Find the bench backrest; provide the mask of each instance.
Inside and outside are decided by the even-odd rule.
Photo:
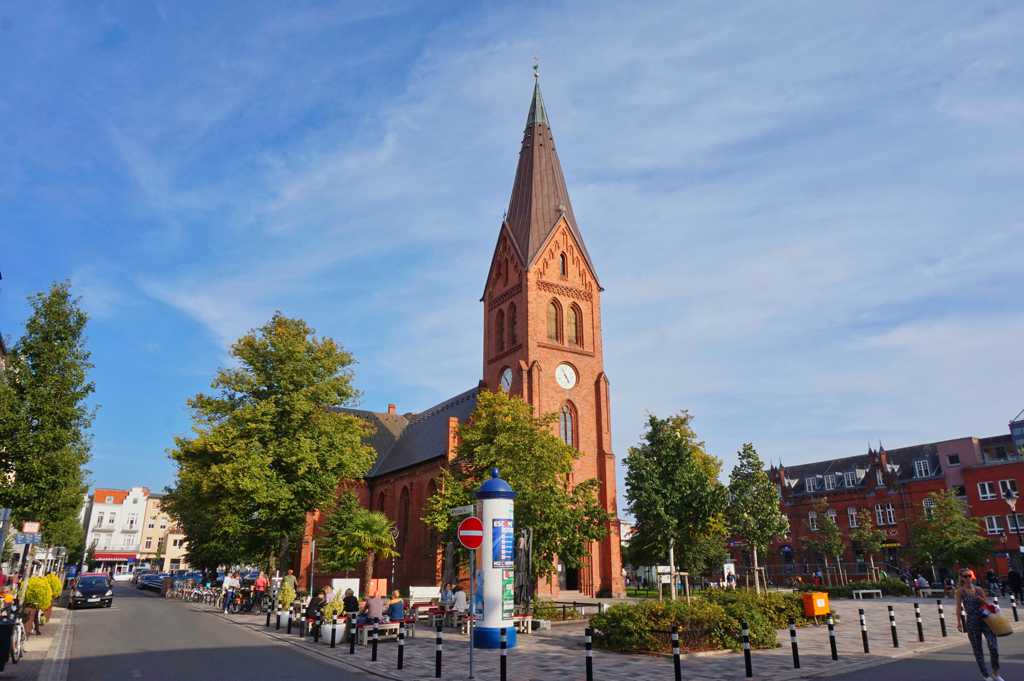
[[[409,600],[415,602],[428,601],[440,598],[440,586],[409,586]]]

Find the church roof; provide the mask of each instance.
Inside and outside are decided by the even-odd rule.
[[[427,461],[447,455],[449,434],[448,423],[450,417],[457,417],[461,423],[468,419],[475,407],[478,388],[474,388],[446,400],[420,413],[396,414],[350,409],[343,410],[369,420],[377,429],[368,442],[379,455],[367,478],[374,478]]]
[[[532,264],[563,214],[593,272],[594,268],[578,227],[569,196],[564,176],[555,147],[548,117],[537,79],[535,83],[510,201],[505,221],[528,267]]]

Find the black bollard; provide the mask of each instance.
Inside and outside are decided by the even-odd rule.
[[[1015,623],[1019,621],[1019,616],[1017,607],[1017,603],[1015,595],[1011,595],[1011,606],[1013,614],[1014,619]]]
[[[938,616],[939,614],[941,637],[947,637],[947,630],[942,600],[937,598]]]
[[[270,628],[271,611],[272,610],[268,609],[266,616],[265,628]]]
[[[790,618],[788,624],[791,644],[793,663],[793,669],[799,669],[800,667],[799,653],[795,620],[796,619]]]
[[[745,676],[748,678],[752,678],[752,664],[749,637],[749,627],[747,621],[742,621],[742,646],[744,655],[745,671]]]
[[[443,643],[442,638],[442,632],[443,622],[438,622],[436,630],[435,651],[435,678],[441,678],[442,674],[442,647]]]
[[[915,616],[919,642],[923,642],[925,641],[923,629],[923,625],[920,611],[919,604],[915,602],[914,604]]]
[[[349,639],[349,654],[354,656],[357,634],[357,615],[351,614],[348,619]]]
[[[405,628],[404,622],[400,622],[399,625],[397,658],[397,669],[403,669],[404,663]]]
[[[827,623],[830,647],[831,655],[833,661],[838,660],[838,655],[836,637],[834,625],[834,615],[830,612],[827,618]]]
[[[313,629],[312,635],[314,643],[318,643],[320,638],[321,630],[321,626],[323,621],[322,616],[318,613],[316,620],[309,625],[314,628]]]
[[[276,612],[276,619],[275,628],[276,630],[280,630],[281,611],[278,609]]]
[[[500,681],[507,681],[507,655],[508,651],[507,646],[507,631],[506,627],[501,627],[500,632]]]
[[[373,626],[371,634],[372,635],[371,650],[371,661],[377,661],[378,657],[378,627],[376,623]]]
[[[961,626],[961,633],[966,633],[966,613],[965,609],[962,604],[959,615]]]
[[[672,625],[671,632],[672,648],[674,672],[674,677],[675,681],[682,681],[679,634],[678,629],[678,625]],[[503,674],[501,681],[505,681]]]
[[[863,609],[859,609],[859,614],[862,638],[863,648],[865,654],[868,654],[870,651],[867,626],[866,621],[865,614]]]
[[[592,628],[588,627],[585,630],[585,655],[586,681],[593,681],[593,669],[592,646]]]
[[[330,645],[331,649],[336,647],[336,637],[337,619],[337,614],[333,614],[332,617],[331,632]]]
[[[294,617],[292,612],[290,611],[289,610],[289,615],[287,628],[287,632],[289,635],[292,633],[292,629]]]
[[[888,606],[888,608],[893,646],[894,648],[898,648],[899,644],[898,635],[896,627],[893,606]]]

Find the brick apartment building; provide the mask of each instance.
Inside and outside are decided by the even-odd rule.
[[[472,414],[479,391],[500,389],[529,403],[537,414],[558,413],[557,434],[581,452],[572,479],[601,481],[600,499],[612,518],[617,518],[614,457],[611,446],[610,384],[604,371],[600,300],[602,289],[574,214],[539,87],[535,83],[507,213],[499,228],[482,295],[482,374],[472,388],[419,413],[401,413],[391,404],[386,412],[358,412],[378,428],[371,442],[379,457],[360,490],[361,502],[396,521],[401,560],[377,562],[374,573],[381,577],[394,575],[395,586],[435,585],[441,582],[445,551],[420,519],[424,502],[433,493],[440,470],[454,457],[458,443],[458,427]],[[618,521],[610,520],[606,538],[592,544],[589,558],[578,568],[558,566],[557,577],[537,585],[541,594],[624,594]],[[308,517],[299,566],[303,584],[308,583],[311,543],[321,519],[318,513]],[[318,584],[329,576],[318,576]]]
[[[857,513],[868,508],[876,526],[884,530],[888,538],[880,560],[889,571],[912,567],[910,553],[913,520],[928,512],[930,493],[945,489],[953,490],[965,503],[969,515],[979,520],[979,530],[993,541],[993,554],[987,565],[1004,575],[1012,559],[1020,568],[1020,560],[1012,557],[1019,551],[1018,524],[1024,516],[1024,502],[1014,515],[1005,499],[1018,493],[1018,480],[1024,480],[1024,423],[1019,416],[1010,426],[1010,433],[991,437],[966,437],[890,450],[871,448],[863,455],[792,466],[772,466],[768,474],[779,487],[783,509],[792,525],[790,535],[774,544],[767,559],[768,574],[776,579],[809,574],[821,567],[817,557],[802,550],[802,539],[815,532],[818,520],[816,506],[822,498],[828,498],[825,513],[833,517],[844,536],[845,549],[842,560],[849,576],[865,576],[868,571],[866,558],[853,547],[848,537],[859,521]]]

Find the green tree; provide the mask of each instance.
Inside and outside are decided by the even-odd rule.
[[[531,406],[519,399],[500,392],[483,391],[478,394],[476,407],[468,422],[460,428],[461,439],[456,458],[439,476],[438,491],[425,502],[422,520],[447,540],[453,540],[457,521],[448,514],[453,507],[473,503],[475,492],[495,467],[516,492],[515,515],[516,527],[533,529],[532,564],[537,575],[546,576],[554,573],[556,557],[569,567],[578,567],[591,550],[591,543],[606,536],[610,520],[599,499],[600,482],[595,479],[571,482],[573,466],[580,453],[560,439],[552,432],[557,414],[535,417]]]
[[[827,498],[821,498],[814,505],[817,529],[812,529],[808,520],[804,522],[808,531],[801,540],[805,551],[814,554],[818,554],[824,559],[826,578],[831,584],[829,569],[829,557],[833,558],[836,562],[837,568],[837,578],[842,581],[841,557],[844,550],[843,535],[837,523],[828,513],[828,503]]]
[[[923,513],[913,520],[911,534],[913,551],[918,558],[934,565],[952,568],[958,565],[979,564],[992,554],[992,541],[981,535],[979,523],[966,515],[964,505],[951,490],[942,490],[927,495],[934,502],[930,514]]]
[[[887,541],[886,532],[875,526],[871,511],[865,507],[857,512],[858,526],[850,534],[851,542],[869,558],[872,580],[877,580],[878,576],[874,561],[874,557],[881,552],[882,546]]]
[[[396,558],[400,555],[395,549],[394,523],[383,513],[366,509],[359,504],[354,494],[346,492],[340,496],[337,504],[328,516],[321,530],[317,544],[318,562],[324,570],[332,572],[354,570],[362,562],[364,567],[362,592],[368,595],[376,559]]]
[[[760,581],[758,569],[758,552],[766,551],[771,542],[786,535],[790,528],[788,519],[782,511],[780,495],[764,469],[764,465],[752,444],[746,442],[738,454],[738,464],[731,470],[729,486],[729,503],[727,510],[729,529],[733,536],[745,540],[750,547],[752,552],[756,591],[760,592]]]
[[[95,413],[86,403],[95,388],[87,375],[92,366],[85,342],[87,316],[71,293],[69,283],[56,283],[47,291],[29,297],[32,313],[26,323],[25,332],[6,357],[5,367],[0,374],[0,486],[0,505],[12,508],[14,521],[39,520],[47,542],[55,545],[69,543],[68,529],[80,510],[86,488],[84,466],[89,458],[90,439],[87,433]]]
[[[626,460],[626,499],[637,523],[630,544],[635,546],[635,557],[645,556],[650,563],[659,562],[666,557],[670,545],[674,547],[676,562],[692,573],[698,573],[723,557],[728,531],[726,516],[727,490],[719,480],[721,461],[707,453],[691,427],[692,417],[685,411],[666,419],[650,415],[642,442],[629,450]]]
[[[353,357],[329,337],[318,338],[306,322],[276,313],[269,322],[239,339],[230,350],[239,366],[220,370],[212,384],[215,394],[198,394],[189,401],[194,423],[194,438],[177,437],[171,455],[178,467],[176,487],[169,491],[165,504],[187,538],[190,563],[207,566],[243,560],[263,561],[276,556],[283,564],[289,559],[291,542],[303,532],[307,512],[333,506],[338,485],[364,477],[376,455],[364,442],[370,428],[365,420],[337,408],[354,404],[359,394],[353,386]]]

